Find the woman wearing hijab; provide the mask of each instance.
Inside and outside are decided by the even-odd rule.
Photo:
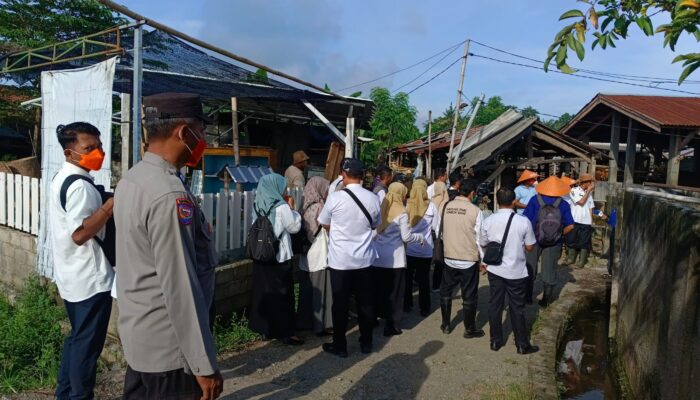
[[[437,211],[435,218],[436,220],[436,224],[434,230],[436,237],[440,226],[442,209],[449,200],[449,194],[448,189],[445,183],[437,180],[434,184],[434,195],[431,202],[435,207]],[[434,265],[432,285],[432,292],[439,292],[442,279],[442,273],[444,265],[442,260],[435,260]]]
[[[252,330],[260,334],[267,339],[278,339],[288,345],[300,345],[304,342],[295,335],[293,279],[292,268],[289,261],[292,257],[291,234],[299,232],[301,228],[301,216],[295,210],[294,200],[290,197],[287,201],[283,198],[287,185],[287,181],[283,176],[273,173],[262,177],[258,184],[254,205],[257,219],[266,214],[273,227],[275,236],[279,238],[279,249],[275,261],[268,264],[253,262],[253,300],[249,325]]]
[[[411,233],[408,221],[408,215],[404,207],[404,201],[408,191],[402,183],[396,182],[390,185],[386,196],[381,204],[381,222],[376,231],[376,235],[373,240],[378,257],[372,267],[376,313],[385,319],[384,336],[395,336],[403,332],[395,326],[401,316],[401,307],[404,290],[404,286],[410,284],[405,278],[406,264],[406,255],[404,243],[417,242],[422,245],[425,239],[422,235]]]
[[[437,224],[439,220],[437,207],[428,199],[427,182],[418,178],[413,184],[407,204],[408,220],[412,233],[426,238],[424,246],[411,241],[407,246],[407,259],[406,280],[404,302],[404,311],[409,312],[413,305],[413,283],[414,274],[418,284],[420,312],[422,316],[428,316],[430,312],[430,267],[433,256],[433,241],[432,232],[438,229]],[[444,182],[441,187],[445,188]]]
[[[300,293],[297,323],[300,328],[311,329],[319,336],[329,334],[328,330],[332,328],[332,294],[329,271],[326,269],[309,273],[308,264],[305,253],[309,251],[307,247],[301,257],[299,278],[300,286]],[[329,191],[329,181],[319,176],[313,176],[307,183],[304,189],[304,200],[302,209],[305,233],[309,243],[313,243],[320,227],[317,221],[318,216],[324,205]]]

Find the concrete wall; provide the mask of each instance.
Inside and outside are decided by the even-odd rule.
[[[637,399],[666,399],[689,400],[697,397],[700,388],[700,207],[692,202],[684,203],[649,192],[627,191],[624,198],[625,217],[621,230],[621,262],[616,272],[618,290],[617,307],[617,349]]]
[[[2,226],[0,226],[0,282],[17,288],[21,288],[22,284],[28,278],[35,275],[36,267],[36,250],[37,242],[36,237],[26,233]]]

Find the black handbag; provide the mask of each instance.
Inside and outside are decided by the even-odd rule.
[[[448,201],[444,206],[441,214],[440,229],[440,233],[436,235],[433,232],[434,239],[433,244],[434,242],[433,251],[433,261],[444,262],[444,249],[443,236],[444,218],[445,210],[450,201]]]
[[[512,220],[516,214],[514,212],[509,218],[503,237],[500,243],[498,242],[490,242],[485,246],[484,250],[484,254],[482,262],[483,264],[496,266],[501,265],[504,249],[509,231]]]

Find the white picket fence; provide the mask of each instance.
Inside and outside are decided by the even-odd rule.
[[[39,204],[40,202],[39,179],[15,174],[0,173],[0,225],[6,226],[29,233],[33,235],[38,235],[39,229]]]

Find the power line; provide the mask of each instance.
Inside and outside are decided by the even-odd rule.
[[[631,82],[627,82],[599,77],[594,76],[582,75],[578,73],[574,73],[568,74],[560,71],[552,70],[550,72],[587,79],[627,85],[631,86],[647,88],[694,95],[696,96],[700,95],[700,93],[668,88],[651,86]],[[471,53],[468,55],[475,57],[484,59],[500,63],[534,69],[544,72],[540,66],[536,66],[519,63],[476,54]]]
[[[459,46],[455,46],[452,50],[439,59],[437,62],[433,64],[416,77],[402,85],[392,91],[392,93],[396,93],[397,92],[401,89],[409,85],[414,82],[433,68],[439,64],[446,58],[453,53],[459,48]]]
[[[666,83],[677,83],[677,79],[646,76],[624,74],[584,69],[578,69],[578,71],[587,73],[635,81],[640,81],[659,84]],[[532,58],[511,52],[488,45],[471,39],[471,42],[480,46],[505,54],[518,58],[539,63],[544,65],[544,61]],[[700,81],[696,81],[687,80],[683,83],[700,83]],[[550,66],[554,66],[556,65],[550,62]]]
[[[465,43],[465,40],[447,48],[424,59],[406,67],[400,69],[373,79],[367,81],[343,88],[337,91],[340,92],[375,82],[388,77],[405,71],[415,67],[441,55],[446,52],[452,52],[461,45]]]
[[[416,87],[408,92],[406,93],[409,94],[409,95],[424,86],[432,81],[444,73],[458,62],[462,60],[465,57],[460,57],[454,61],[445,68],[429,79]]]

